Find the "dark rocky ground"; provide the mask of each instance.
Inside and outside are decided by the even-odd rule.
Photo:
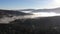
[[[18,19],[9,23],[10,24],[0,24],[0,34],[60,34],[60,16],[56,16],[58,17],[49,17],[43,18],[31,19],[25,19],[27,20],[23,19]]]

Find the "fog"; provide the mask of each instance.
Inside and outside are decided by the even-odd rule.
[[[50,12],[39,12],[35,13],[32,13],[37,17],[49,17],[56,16],[60,16],[60,13]]]
[[[60,16],[60,14],[59,13],[51,12],[38,12],[36,13],[31,13],[34,15],[31,15],[19,16],[8,17],[4,17],[0,19],[0,23],[8,23],[17,19],[29,19],[27,18],[34,19],[40,17],[40,18],[43,17],[51,17],[56,16]]]

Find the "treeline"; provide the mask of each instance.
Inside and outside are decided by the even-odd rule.
[[[60,34],[60,16],[56,16],[58,17],[49,17],[43,18],[31,19],[18,19],[9,23],[10,24],[0,24],[0,33],[3,34]]]

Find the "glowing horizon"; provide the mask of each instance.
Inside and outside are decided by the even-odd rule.
[[[0,9],[7,9],[12,10],[25,9],[50,9],[60,7],[60,0],[0,0]]]

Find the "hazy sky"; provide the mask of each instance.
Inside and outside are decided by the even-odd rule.
[[[30,8],[34,9],[38,9],[49,8],[53,8],[60,7],[60,0],[0,0],[0,9],[26,9],[24,8],[30,9]]]

